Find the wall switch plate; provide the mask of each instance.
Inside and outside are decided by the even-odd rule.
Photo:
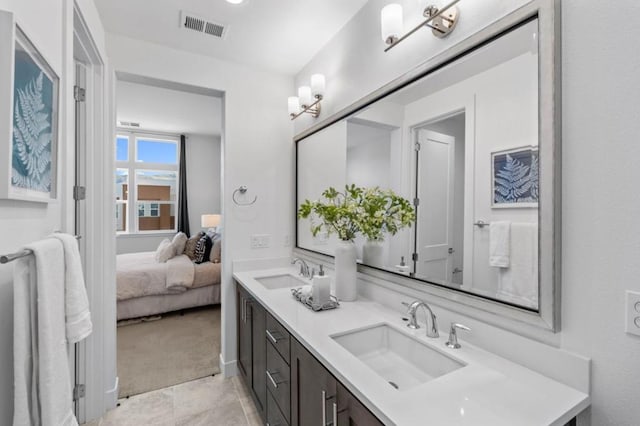
[[[640,292],[626,290],[626,323],[625,330],[627,333],[636,335],[640,336]]]
[[[255,234],[250,237],[250,247],[253,249],[268,248],[270,245],[270,235],[268,234]]]

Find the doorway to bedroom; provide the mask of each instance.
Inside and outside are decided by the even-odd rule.
[[[116,260],[117,308],[117,369],[119,381],[119,398],[125,398],[218,374],[221,337],[220,284],[221,280],[221,183],[222,161],[221,149],[222,105],[221,94],[213,90],[177,84],[145,77],[119,73],[116,88],[117,129],[114,152]]]

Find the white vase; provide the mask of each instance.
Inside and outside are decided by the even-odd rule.
[[[357,266],[356,262],[357,252],[354,242],[350,241],[339,241],[335,248],[335,296],[341,301],[355,301],[357,297],[357,285],[356,278]]]
[[[379,267],[381,268],[384,267],[384,245],[383,241],[377,241],[367,240],[363,246],[363,264],[370,266]]]

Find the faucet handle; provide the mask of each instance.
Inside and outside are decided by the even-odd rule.
[[[470,332],[471,330],[470,328],[462,324],[452,322],[450,329],[449,338],[445,345],[450,348],[454,349],[458,349],[462,346],[458,343],[457,336],[457,329],[465,330]]]

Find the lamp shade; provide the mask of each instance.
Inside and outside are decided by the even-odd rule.
[[[290,115],[294,115],[298,113],[300,109],[300,103],[299,98],[294,96],[295,97],[289,97],[288,100],[288,112]]]
[[[204,228],[212,228],[216,227],[220,224],[221,220],[221,215],[217,214],[203,214],[205,215],[201,215],[201,226]]]
[[[311,76],[311,90],[313,96],[323,96],[324,94],[326,82],[324,74],[315,74]]]
[[[381,10],[381,33],[383,41],[388,44],[399,37],[403,30],[403,11],[401,5],[394,3],[386,6]]]
[[[303,86],[298,89],[298,94],[299,100],[301,105],[306,107],[312,104],[312,100],[311,89],[309,86]]]

